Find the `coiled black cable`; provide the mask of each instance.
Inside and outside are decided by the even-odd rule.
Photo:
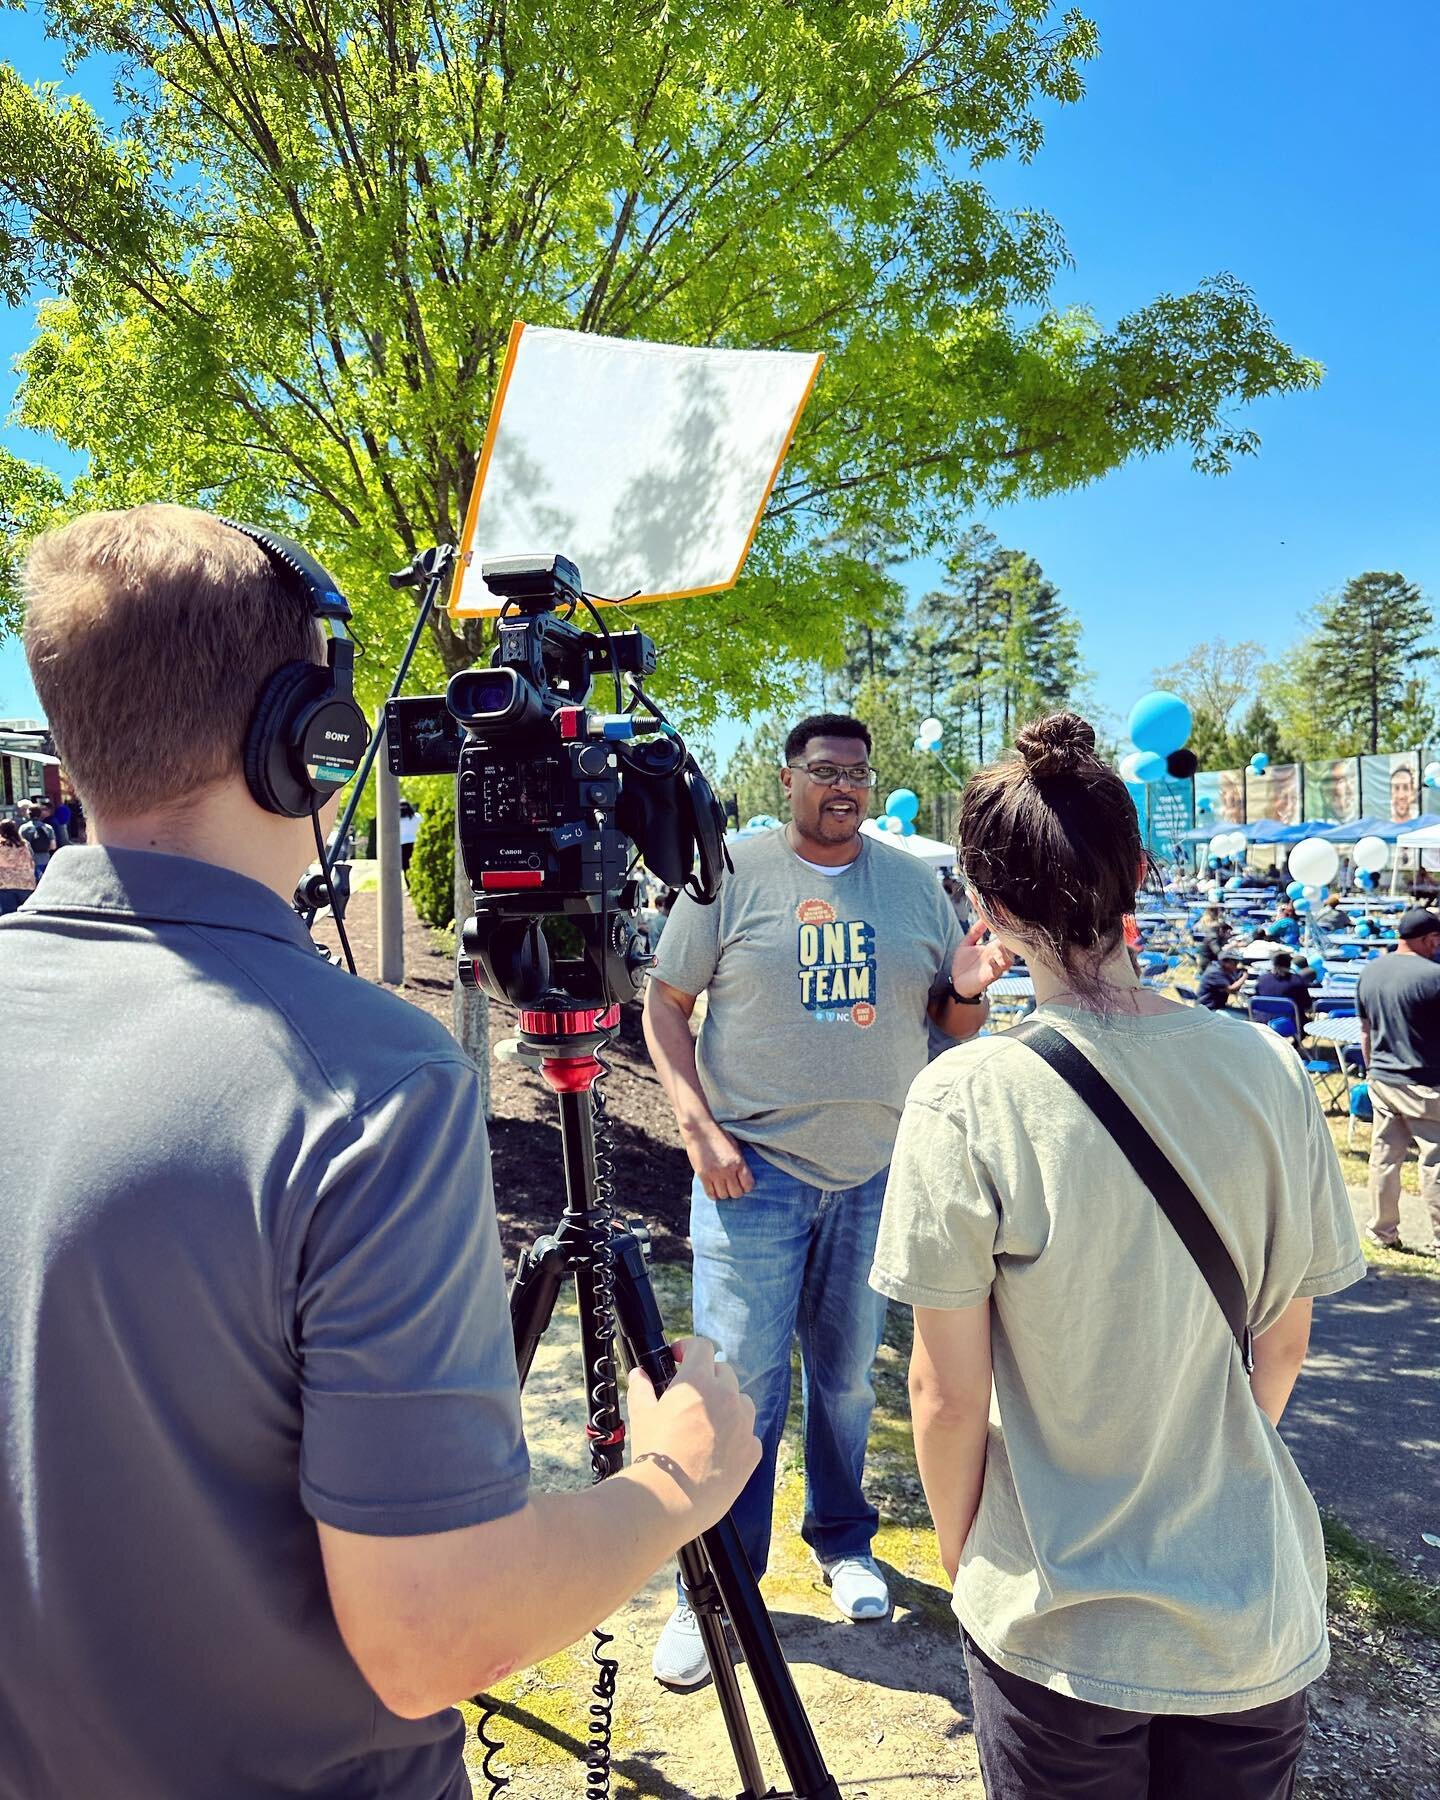
[[[499,1705],[487,1695],[476,1696],[474,1702],[481,1710],[476,1727],[476,1739],[486,1750],[481,1763],[481,1773],[489,1786],[489,1800],[497,1800],[511,1782],[511,1778],[492,1767],[493,1759],[504,1751],[503,1739],[489,1734],[488,1728],[499,1713]]]
[[[589,1381],[592,1472],[597,1482],[607,1473],[601,1430],[607,1391],[612,1391],[616,1380],[615,1357],[613,1208],[615,1166],[611,1124],[602,1087],[610,1070],[603,1043],[593,1052],[603,1071],[591,1090],[595,1171],[593,1211],[596,1225],[594,1276],[595,1305],[592,1315],[595,1337],[600,1349],[588,1374]],[[607,1800],[610,1794],[613,1706],[619,1669],[618,1659],[605,1653],[615,1639],[598,1625],[592,1633],[591,1657],[599,1672],[592,1687],[586,1759],[586,1800]]]

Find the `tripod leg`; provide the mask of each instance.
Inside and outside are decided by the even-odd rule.
[[[728,1517],[700,1538],[699,1568],[695,1569],[696,1545],[687,1546],[680,1553],[682,1573],[690,1590],[692,1570],[702,1582],[702,1599],[712,1576],[743,1652],[790,1781],[794,1800],[840,1800],[839,1788],[827,1770],[735,1527]],[[614,1304],[628,1359],[642,1368],[660,1392],[674,1379],[675,1365],[641,1247],[632,1235],[621,1233],[615,1237]],[[738,1746],[745,1743],[754,1757],[753,1738],[743,1712],[743,1699],[722,1644],[720,1656],[707,1629],[707,1611],[697,1608],[718,1696],[744,1780],[752,1784],[762,1780],[756,1759],[748,1768]],[[749,1792],[764,1792],[757,1784]]]
[[[554,1237],[545,1237],[520,1252],[509,1296],[517,1368],[522,1388],[529,1374],[537,1348],[550,1324],[561,1288],[568,1272],[568,1263],[564,1250]]]

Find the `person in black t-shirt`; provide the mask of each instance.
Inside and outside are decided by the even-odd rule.
[[[1414,1247],[1420,1254],[1437,1255],[1440,1236],[1440,965],[1440,915],[1413,906],[1401,916],[1397,949],[1366,964],[1358,982],[1356,998],[1374,1116],[1370,1162],[1371,1219],[1366,1234],[1373,1242],[1393,1249],[1399,1242],[1401,1168],[1412,1141],[1418,1153],[1421,1192],[1430,1213],[1432,1243]]]

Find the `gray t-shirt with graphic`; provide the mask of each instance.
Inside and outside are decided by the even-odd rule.
[[[909,1083],[927,1061],[926,1013],[935,986],[943,986],[962,933],[935,873],[905,852],[864,836],[859,857],[840,872],[819,872],[791,852],[783,828],[734,846],[734,866],[713,906],[701,907],[684,895],[675,904],[659,949],[655,975],[683,993],[708,996],[696,1057],[702,1087],[716,1121],[790,1175],[829,1191],[858,1186],[887,1167]]]

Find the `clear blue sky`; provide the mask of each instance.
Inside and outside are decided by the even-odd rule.
[[[1261,453],[1219,482],[1193,474],[1181,453],[1134,464],[1083,492],[998,510],[985,519],[1005,544],[1034,553],[1080,618],[1099,701],[1122,719],[1153,671],[1204,637],[1258,638],[1276,653],[1295,636],[1299,615],[1321,594],[1366,568],[1399,569],[1440,601],[1440,526],[1437,522],[1440,246],[1433,220],[1437,167],[1433,88],[1440,43],[1440,10],[1432,0],[1404,0],[1368,16],[1345,0],[1209,0],[1205,6],[1162,5],[1153,0],[1091,0],[1103,39],[1085,101],[1050,118],[1048,144],[1032,166],[995,169],[986,177],[1003,203],[1049,210],[1064,228],[1075,264],[1058,283],[1056,301],[1089,303],[1106,324],[1164,291],[1186,291],[1207,274],[1229,269],[1249,283],[1287,341],[1328,368],[1320,391],[1251,408],[1246,420],[1263,436]],[[6,14],[5,53],[29,80],[59,76],[58,58],[31,17]],[[0,716],[34,709],[22,662],[13,646],[0,651]],[[0,315],[0,366],[9,396],[9,362],[29,338],[29,311]],[[44,449],[9,429],[2,441],[32,457]],[[80,89],[103,104],[103,85],[81,71]],[[713,745],[722,758],[738,734],[738,725]],[[917,590],[931,584],[934,571],[915,567]]]

